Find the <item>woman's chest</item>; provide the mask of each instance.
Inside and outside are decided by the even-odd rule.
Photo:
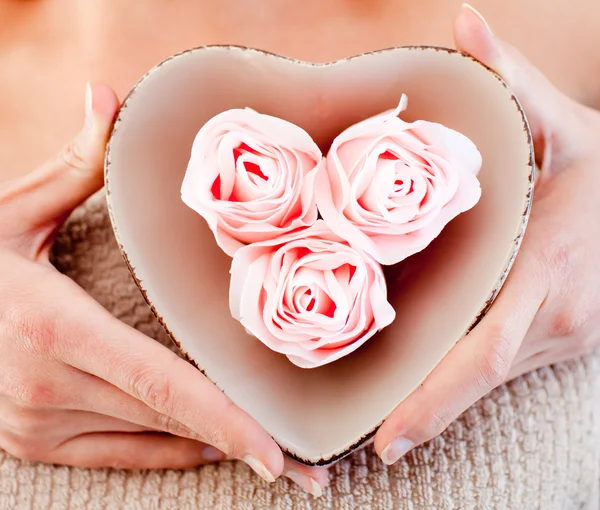
[[[256,47],[306,60],[323,62],[375,49],[410,44],[452,45],[452,24],[461,2],[453,0],[327,0],[306,0],[302,2],[287,0],[264,0],[260,2],[229,0],[209,2],[199,0],[157,1],[75,0],[28,2],[9,0],[5,6],[0,2],[0,159],[0,179],[24,173],[56,151],[77,129],[82,119],[83,90],[86,80],[102,81],[112,85],[122,98],[144,71],[168,56],[187,48],[207,44],[235,44]],[[473,3],[485,14],[496,33],[518,47],[563,90],[580,101],[594,106],[600,97],[600,4],[597,0],[571,3],[566,0],[537,0],[496,2],[490,0]]]

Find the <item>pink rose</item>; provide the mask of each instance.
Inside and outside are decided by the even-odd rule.
[[[236,252],[231,269],[230,304],[232,316],[240,321],[248,331],[272,350],[285,354],[291,362],[302,368],[312,368],[326,364],[349,354],[394,320],[395,312],[387,300],[386,282],[380,265],[370,256],[351,247],[331,231],[322,221],[318,220],[314,226],[271,241],[248,245]]]
[[[382,264],[394,264],[425,248],[453,218],[474,206],[480,198],[481,190],[476,176],[481,166],[481,156],[474,144],[465,136],[439,124],[423,121],[406,123],[397,117],[406,108],[406,96],[403,96],[397,109],[365,120],[348,128],[335,139],[326,158],[326,170],[318,174],[315,190],[319,211],[328,226],[353,246],[367,252]]]
[[[276,238],[289,231],[314,224],[318,215],[314,197],[314,184],[316,173],[322,162],[322,154],[308,133],[292,123],[248,109],[234,109],[219,114],[204,125],[196,136],[181,191],[183,202],[204,217],[214,234],[218,245],[231,257],[242,245]]]

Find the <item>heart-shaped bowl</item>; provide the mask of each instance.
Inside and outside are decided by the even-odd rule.
[[[324,465],[334,462],[368,441],[388,414],[419,385],[460,338],[485,314],[501,287],[516,256],[531,207],[534,168],[531,135],[520,104],[500,77],[473,59],[450,49],[427,47],[402,47],[379,51],[328,64],[312,64],[242,47],[210,46],[184,52],[161,63],[142,78],[123,103],[109,141],[105,165],[108,205],[117,239],[132,274],[153,311],[184,354],[238,405],[256,419],[291,457],[309,465]],[[395,107],[402,93],[408,94],[408,110],[401,116],[405,120],[423,119],[442,123],[472,138],[484,158],[480,176],[483,197],[475,208],[454,220],[426,250],[388,272],[390,300],[398,313],[394,323],[352,354],[329,365],[309,370],[298,368],[283,356],[269,350],[231,317],[228,300],[230,260],[217,246],[204,220],[181,202],[180,190],[195,135],[205,122],[224,110],[247,107],[291,121],[307,130],[325,153],[333,138],[348,126],[367,117]]]

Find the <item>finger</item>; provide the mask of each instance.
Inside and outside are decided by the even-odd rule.
[[[20,406],[10,401],[5,397],[0,397],[0,429],[13,435],[39,439],[53,439],[60,442],[68,438],[92,432],[141,432],[151,430],[147,427],[136,423],[132,423],[115,417],[93,412],[49,409],[37,409]]]
[[[328,484],[328,470],[324,467],[318,467],[306,466],[286,456],[284,458],[284,468],[283,475],[291,480],[304,490],[315,497],[319,497],[323,495],[323,490]]]
[[[86,99],[86,116],[84,124],[80,132],[57,156],[26,176],[7,184],[0,192],[0,202],[3,206],[3,217],[5,221],[0,220],[1,230],[14,235],[20,235],[47,225],[61,219],[103,185],[103,162],[105,147],[119,103],[112,89],[104,85],[87,86]]]
[[[163,416],[162,420],[166,427],[178,430],[185,427],[194,433],[194,438],[211,444],[231,457],[243,460],[267,481],[273,481],[283,471],[283,455],[275,442],[256,421],[238,407],[194,367],[160,344],[114,318],[90,298],[79,301],[80,306],[59,334],[64,340],[61,344],[63,359],[72,366],[103,379],[132,396]]]
[[[154,431],[145,426],[136,423],[132,423],[115,417],[93,412],[66,410],[59,412],[53,410],[42,413],[44,426],[47,430],[51,427],[55,430],[59,430],[63,437],[71,437],[94,432],[119,432],[136,433],[141,432]],[[65,434],[68,430],[71,434]]]
[[[201,443],[191,440],[163,434],[155,433],[125,434],[121,433],[97,433],[79,436],[66,442],[49,454],[37,460],[76,467],[93,468],[140,469],[181,469],[192,468],[203,464],[215,462],[215,450]]]
[[[197,437],[197,433],[170,417],[154,410],[141,401],[104,380],[68,366],[71,371],[69,377],[73,384],[82,389],[82,391],[70,394],[67,398],[60,400],[60,405],[69,409],[100,414],[113,417],[123,422],[134,424],[142,429],[168,433],[173,435],[190,439]]]
[[[76,437],[88,434],[109,433],[125,433],[160,432],[160,430],[99,413],[86,411],[42,408],[31,408],[17,405],[5,397],[0,397],[0,426],[1,434],[9,445],[14,445],[18,451],[31,450],[35,453],[40,454],[48,449],[53,450],[52,445],[59,445]],[[218,450],[202,443],[204,462],[218,462],[226,459],[226,455]],[[156,413],[137,401],[137,405],[145,409],[150,413]],[[97,394],[95,396],[101,399],[105,395]],[[87,386],[86,391],[92,389]],[[10,446],[6,449],[11,450]]]
[[[522,258],[515,266],[507,283],[492,308],[476,328],[464,338],[448,353],[420,387],[395,409],[381,427],[375,437],[375,448],[385,464],[392,464],[413,447],[433,438],[443,432],[449,424],[471,405],[506,379],[511,363],[539,308],[547,295],[547,285],[542,273],[533,269],[537,266]]]
[[[544,337],[542,342],[535,338],[537,331],[534,324],[528,338],[528,343],[538,348],[521,349],[518,353],[508,375],[507,380],[511,380],[524,374],[545,367],[573,359],[574,355],[571,343],[562,338],[551,338]],[[534,338],[530,338],[533,331]]]
[[[590,144],[581,143],[590,136],[589,130],[584,127],[582,120],[585,109],[554,87],[550,81],[517,50],[493,34],[483,16],[468,4],[464,4],[454,25],[454,38],[457,49],[471,55],[500,74],[511,88],[522,105],[527,116],[534,139],[539,166],[549,168],[549,157],[570,158],[579,157],[578,152]],[[557,167],[563,166],[558,162]]]

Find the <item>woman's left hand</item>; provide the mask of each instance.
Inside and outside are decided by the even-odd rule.
[[[536,181],[535,199],[525,239],[509,278],[492,308],[479,325],[453,348],[419,388],[392,412],[375,437],[375,449],[386,464],[392,464],[414,447],[437,436],[468,407],[503,382],[540,367],[578,357],[600,342],[600,113],[575,102],[560,92],[516,50],[493,35],[482,18],[468,6],[463,6],[455,25],[455,40],[458,49],[475,57],[502,75],[521,102],[530,123],[540,172]]]

